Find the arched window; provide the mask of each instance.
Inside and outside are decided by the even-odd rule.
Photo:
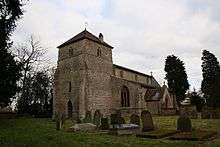
[[[69,99],[68,104],[68,118],[71,118],[72,116],[72,112],[73,108],[72,103]]]
[[[129,96],[130,98],[129,93],[129,89],[125,86],[123,86],[121,90],[121,106],[124,107],[130,107],[130,99]]]

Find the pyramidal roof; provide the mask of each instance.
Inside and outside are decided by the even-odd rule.
[[[91,40],[92,41],[103,45],[110,48],[114,48],[105,42],[101,40],[97,37],[91,33],[89,32],[85,29],[85,30],[81,32],[72,38],[62,44],[57,47],[58,48],[60,48],[75,42],[85,39]]]

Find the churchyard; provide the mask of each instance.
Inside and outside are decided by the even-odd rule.
[[[154,131],[143,132],[149,137],[144,138],[136,137],[136,134],[130,135],[111,135],[106,131],[94,131],[88,132],[78,131],[74,132],[68,129],[74,124],[71,120],[66,120],[62,126],[61,130],[57,131],[56,128],[56,123],[50,119],[40,118],[24,118],[4,119],[0,119],[0,146],[6,147],[9,146],[33,146],[31,147],[40,146],[49,146],[58,147],[62,146],[65,147],[72,146],[76,147],[91,146],[115,146],[113,147],[131,146],[168,146],[220,146],[220,136],[216,135],[208,140],[202,141],[172,140],[160,134],[169,134],[169,136],[175,132],[177,128],[177,122],[178,116],[153,116]],[[220,119],[201,119],[191,119],[192,123],[192,130],[199,130],[214,131],[220,133]],[[128,118],[123,119],[126,123],[130,123],[130,119]]]

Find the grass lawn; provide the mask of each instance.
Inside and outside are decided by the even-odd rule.
[[[0,119],[0,147],[42,147],[46,146],[57,147],[93,147],[122,147],[126,146],[130,147],[163,146],[171,146],[175,147],[182,146],[218,146],[220,147],[220,139],[216,139],[212,141],[175,141],[164,139],[155,139],[137,138],[134,136],[113,136],[105,134],[97,133],[70,133],[63,130],[59,131],[55,131],[55,123],[49,119],[25,118],[19,118],[15,119]],[[196,120],[192,120],[194,128],[199,129],[203,129],[212,130],[220,132],[220,119],[218,120],[211,119],[203,120],[198,119]],[[176,129],[176,116],[170,117],[154,117],[154,123],[157,128],[166,129]]]

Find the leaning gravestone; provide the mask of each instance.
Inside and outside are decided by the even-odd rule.
[[[133,124],[140,125],[140,117],[138,115],[134,114],[132,114],[130,118],[130,123]]]
[[[101,114],[99,110],[96,110],[94,114],[93,122],[98,128],[100,126],[101,120]]]
[[[142,110],[141,117],[143,127],[142,130],[144,132],[149,131],[154,129],[154,126],[152,117],[149,111],[145,110],[143,112]]]

